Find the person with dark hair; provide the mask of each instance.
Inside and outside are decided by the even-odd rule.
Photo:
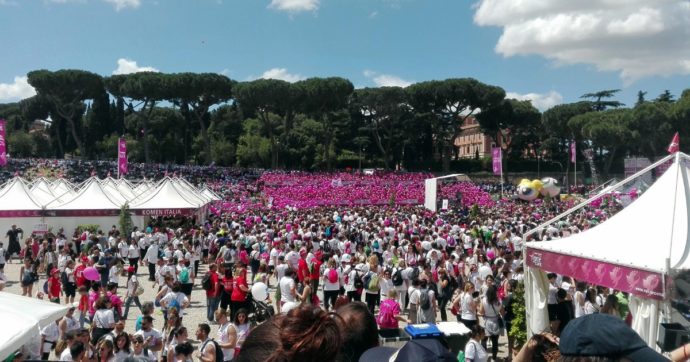
[[[143,312],[142,305],[136,292],[140,285],[133,266],[130,265],[127,269],[128,274],[127,287],[125,298],[126,298],[124,312],[122,318],[126,320],[128,315],[129,309],[132,302]]]
[[[84,344],[80,341],[76,341],[69,347],[70,354],[72,361],[79,362],[83,360],[85,353],[86,350]]]
[[[232,361],[234,356],[237,340],[237,330],[233,324],[228,319],[226,310],[220,309],[215,312],[215,320],[219,325],[217,338],[216,340],[223,352],[224,357],[223,361]]]
[[[492,347],[492,357],[495,361],[497,357],[499,336],[504,332],[499,323],[504,312],[501,302],[498,298],[495,285],[490,285],[487,289],[484,297],[482,297],[479,307],[479,314],[483,315],[485,323],[484,324],[486,335],[481,341],[483,349],[487,349],[487,343],[488,339],[491,339]]]
[[[153,318],[150,316],[144,316],[142,319],[142,329],[136,332],[133,336],[140,336],[143,338],[144,348],[145,348],[151,351],[151,354],[154,360],[157,359],[157,352],[162,350],[163,346],[163,341],[162,334],[157,330],[153,328]]]
[[[367,349],[379,346],[378,329],[374,315],[369,312],[367,305],[361,302],[351,302],[335,310],[336,314],[340,316],[339,323],[341,323],[341,331],[343,343],[338,359],[340,361],[357,361],[360,357]]]
[[[488,361],[488,354],[483,346],[481,342],[485,337],[485,333],[484,328],[474,323],[470,329],[470,339],[467,343],[464,350],[465,360],[467,362],[484,362]]]
[[[510,279],[505,286],[505,296],[503,300],[503,308],[505,312],[503,317],[505,324],[505,328],[507,332],[511,330],[513,319],[515,318],[514,307],[514,302],[513,291],[517,288],[518,284],[518,280]],[[507,333],[508,337],[508,356],[512,356],[515,339],[510,333]]]
[[[248,286],[246,276],[247,272],[246,269],[246,265],[241,262],[235,264],[235,269],[233,273],[233,287],[230,300],[231,316],[233,319],[240,309],[250,309],[250,304],[248,297],[249,288]]]
[[[194,352],[194,348],[190,342],[185,342],[175,346],[174,350],[175,356],[177,361],[190,361]],[[171,362],[173,361],[168,361]]]
[[[574,317],[577,318],[585,315],[585,307],[586,297],[585,295],[587,291],[587,283],[583,281],[577,281],[576,284],[576,290],[573,297],[574,313]]]
[[[621,314],[618,309],[618,299],[616,295],[610,294],[612,295],[607,296],[606,300],[603,307],[601,308],[600,313],[609,314],[617,317],[621,317]]]
[[[214,316],[213,314],[218,307],[220,294],[221,285],[219,282],[219,277],[216,271],[216,264],[210,264],[208,273],[211,283],[211,288],[208,290],[206,290],[207,302],[207,318],[209,321],[213,321]]]
[[[113,310],[111,308],[109,297],[103,296],[97,299],[94,307],[96,310],[92,320],[93,328],[91,335],[91,344],[96,345],[101,336],[109,333],[113,330],[115,322]]]
[[[341,327],[337,315],[332,315],[320,309],[308,305],[304,305],[290,310],[287,314],[278,316],[253,330],[237,357],[235,361],[283,361],[287,362],[296,361],[312,362],[333,361],[337,358],[343,343],[340,331]]]
[[[195,334],[197,338],[197,340],[201,342],[198,349],[197,358],[202,362],[216,362],[216,353],[215,344],[209,336],[210,332],[210,328],[208,324],[204,323],[199,324]]]
[[[553,331],[559,330],[559,323],[557,314],[558,306],[558,302],[556,294],[559,288],[556,282],[557,277],[557,273],[548,273],[547,276],[549,283],[549,288],[547,296],[547,307],[550,324],[550,329]]]
[[[236,344],[235,348],[239,350],[250,332],[250,326],[247,309],[242,308],[238,310],[233,319],[232,327],[236,330]]]
[[[573,305],[571,301],[567,299],[568,295],[566,290],[559,288],[557,292],[557,300],[558,302],[556,311],[556,315],[558,322],[558,335],[565,327],[574,317]]]

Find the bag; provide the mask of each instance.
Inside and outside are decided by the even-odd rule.
[[[375,240],[373,243],[372,248],[373,246],[374,251],[378,250],[380,246],[378,240]]]
[[[362,280],[363,282],[363,287],[365,286],[367,289],[369,285],[371,280],[371,276],[374,274],[370,272],[365,274]]]
[[[379,290],[379,278],[378,274],[374,273],[372,273],[369,283],[367,285],[367,289],[372,290],[370,291],[378,292]]]
[[[457,306],[454,304],[451,308],[450,312],[452,312],[450,313],[456,316],[458,315],[460,311],[459,311]]]
[[[201,351],[203,351],[206,346],[207,343],[213,343],[215,350],[215,362],[222,362],[224,361],[224,357],[223,352],[219,345],[218,344],[214,339],[210,339],[205,342],[202,346]]]
[[[179,279],[182,284],[187,284],[189,281],[189,270],[187,267],[183,267],[179,275]]]
[[[43,285],[43,290],[44,294],[48,295],[49,294],[48,285],[48,281],[45,281]]]
[[[140,296],[144,293],[144,289],[143,286],[139,285],[138,285],[134,292],[134,296]]]
[[[500,314],[496,312],[495,307],[492,305],[491,304],[492,309],[497,316],[497,322],[498,326],[501,330],[505,329],[505,322]]]
[[[415,280],[419,279],[419,268],[417,267],[413,267],[412,274],[411,272],[410,280]]]
[[[359,272],[355,272],[354,287],[357,289],[363,289],[364,287],[364,282]]]
[[[66,272],[64,271],[63,270],[60,274],[60,279],[63,286],[68,284],[68,277]]]
[[[338,274],[337,270],[333,269],[330,269],[328,275],[328,281],[333,284],[338,282]]]
[[[465,362],[466,360],[465,361],[465,356],[464,351],[459,351],[457,358],[457,361],[460,362]]]
[[[420,292],[420,300],[419,304],[421,309],[423,310],[427,310],[431,308],[431,302],[429,296],[429,290],[427,289],[421,289]]]
[[[380,329],[381,328],[392,328],[392,326],[397,326],[397,320],[396,320],[392,310],[392,306],[387,302],[385,301],[380,304],[380,309],[379,313],[376,318],[376,321]]]
[[[207,273],[202,280],[201,283],[202,288],[207,291],[210,291],[213,287],[210,273]]]
[[[394,274],[392,278],[393,285],[396,286],[402,286],[402,285],[404,281],[402,275],[402,270],[400,269],[398,269]]]

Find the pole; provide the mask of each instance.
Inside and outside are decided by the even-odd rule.
[[[576,152],[573,157],[574,157],[575,160],[574,165],[574,184],[576,191],[577,189],[577,159]]]
[[[503,169],[502,164],[503,166],[502,159],[502,148],[500,149],[501,165],[500,171],[501,187],[501,195],[503,198],[504,194],[504,184]]]

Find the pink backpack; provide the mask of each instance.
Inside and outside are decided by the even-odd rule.
[[[394,300],[390,299],[386,299],[380,303],[380,308],[379,313],[376,318],[376,321],[379,327],[385,329],[394,329],[398,328],[398,322],[395,316],[395,311],[397,304]]]
[[[330,269],[328,275],[328,281],[331,283],[337,283],[338,281],[338,274],[336,270],[334,269]]]

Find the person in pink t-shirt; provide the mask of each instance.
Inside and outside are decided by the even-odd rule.
[[[399,335],[398,321],[409,322],[406,318],[400,315],[400,306],[397,301],[398,293],[396,289],[393,288],[388,291],[388,299],[381,301],[379,308],[379,312],[376,318],[376,321],[379,327],[379,333],[381,337],[395,337]]]

